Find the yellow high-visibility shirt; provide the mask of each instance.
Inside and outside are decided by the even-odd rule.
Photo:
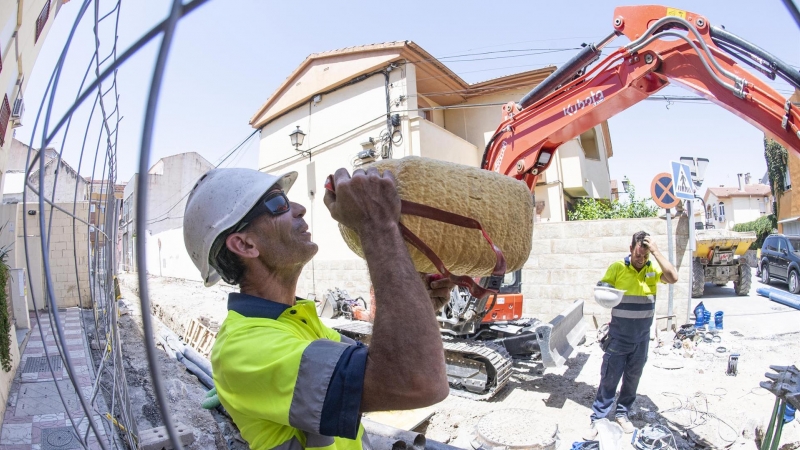
[[[662,269],[655,260],[649,260],[642,269],[637,271],[630,262],[630,257],[626,257],[623,261],[614,262],[608,268],[602,280],[625,292],[621,303],[612,309],[612,317],[609,327],[609,335],[614,338],[633,343],[637,343],[649,339],[651,325],[654,319],[657,283],[661,281]]]
[[[341,335],[320,323],[313,301],[300,300],[291,306],[239,293],[231,293],[228,302],[229,312],[218,333],[211,355],[214,380],[219,399],[252,449],[271,449],[292,450],[304,448],[321,448],[333,450],[359,450],[370,447],[360,421],[360,407],[367,353],[367,347]]]

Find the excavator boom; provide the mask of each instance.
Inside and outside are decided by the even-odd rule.
[[[786,147],[800,153],[800,118],[797,107],[735,61],[741,61],[770,78],[780,77],[800,89],[800,73],[760,48],[712,25],[704,16],[661,6],[617,7],[613,20],[613,32],[596,45],[588,45],[518,102],[511,102],[503,107],[503,121],[487,144],[481,167],[523,180],[533,192],[538,176],[550,165],[554,153],[560,145],[676,82],[750,122]],[[454,394],[474,399],[490,399],[510,380],[513,358],[539,358],[545,367],[562,366],[584,337],[586,326],[583,320],[583,300],[577,300],[550,323],[524,318],[506,321],[485,320],[497,297],[487,309],[488,297],[475,298],[463,289],[455,289],[449,305],[438,316],[442,328],[448,376]],[[369,340],[372,325],[364,322],[351,322],[336,326],[337,330],[355,339]],[[588,71],[589,66],[599,59],[603,47],[620,35],[626,35],[631,42],[615,51]]]
[[[533,191],[538,177],[551,163],[553,154],[560,145],[654,94],[674,82],[719,105],[749,122],[786,147],[800,153],[800,110],[773,88],[737,63],[737,59],[771,78],[780,77],[800,90],[800,73],[765,51],[719,27],[715,27],[702,15],[666,7],[649,5],[621,7],[615,9],[612,34],[597,45],[589,45],[517,103],[513,102],[503,106],[503,121],[487,145],[481,167],[524,180]],[[598,59],[602,48],[618,35],[625,35],[631,42],[615,51],[587,72],[588,65]]]

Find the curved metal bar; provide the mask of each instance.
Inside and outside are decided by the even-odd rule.
[[[52,274],[49,257],[42,257],[46,288],[50,305],[50,312],[54,319],[56,332],[58,336],[58,340],[62,343],[63,356],[65,364],[68,368],[67,373],[76,393],[80,393],[81,389],[75,376],[75,371],[70,352],[66,345],[63,345],[66,341],[64,333],[60,323],[60,317],[57,305],[55,292],[52,281]],[[47,130],[54,99],[64,62],[79,22],[88,8],[90,0],[85,0],[80,9],[57,63],[50,92],[50,100],[47,106],[44,119],[43,130]],[[106,450],[106,444],[99,438],[101,434],[93,421],[91,411],[82,393],[78,395],[83,410],[89,422],[89,425],[97,437],[102,449]],[[48,235],[45,231],[45,225],[44,214],[39,214],[39,221],[40,237],[43,255],[49,255],[49,242]],[[44,186],[44,159],[41,154],[46,148],[46,144],[40,147],[40,156],[39,187]],[[40,212],[44,212],[45,197],[40,193],[38,197],[39,208]],[[52,201],[51,205],[56,206]],[[48,364],[51,364],[48,358]],[[80,443],[85,446],[84,442]]]
[[[143,328],[143,337],[154,390],[163,421],[173,447],[177,450],[183,450],[182,445],[173,425],[156,356],[156,350],[153,338],[153,329],[147,280],[146,251],[146,234],[149,160],[152,143],[152,136],[155,123],[155,115],[169,51],[181,13],[181,0],[173,0],[171,12],[164,29],[164,34],[156,61],[149,93],[142,133],[139,162],[138,185],[136,201],[137,205],[136,229],[142,235],[136,240],[137,258],[137,265],[140,294],[141,316]]]
[[[101,73],[98,77],[79,97],[56,124],[51,132],[44,141],[49,144],[55,135],[65,123],[68,117],[72,115],[104,79],[113,73],[126,61],[151,40],[163,32],[169,20],[169,17],[157,25],[149,31],[130,47],[117,59],[107,68]],[[181,6],[180,13],[180,18],[188,14],[209,0],[193,0],[192,2]]]

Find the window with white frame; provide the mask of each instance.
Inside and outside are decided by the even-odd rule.
[[[725,213],[725,207],[724,202],[720,202],[718,206],[719,212],[719,221],[724,221]]]

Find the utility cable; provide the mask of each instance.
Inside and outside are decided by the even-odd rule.
[[[164,212],[149,220],[147,223],[150,224],[170,219],[170,217],[163,218],[164,216],[168,216],[171,211],[176,207],[181,204],[183,200],[187,198],[191,192],[191,190],[189,190],[175,203],[168,209]],[[260,128],[254,131],[246,138],[223,157],[215,166],[215,168],[219,168],[224,162],[240,149],[258,133],[260,132]],[[196,183],[198,180],[192,180],[191,182],[184,185],[179,192]]]

